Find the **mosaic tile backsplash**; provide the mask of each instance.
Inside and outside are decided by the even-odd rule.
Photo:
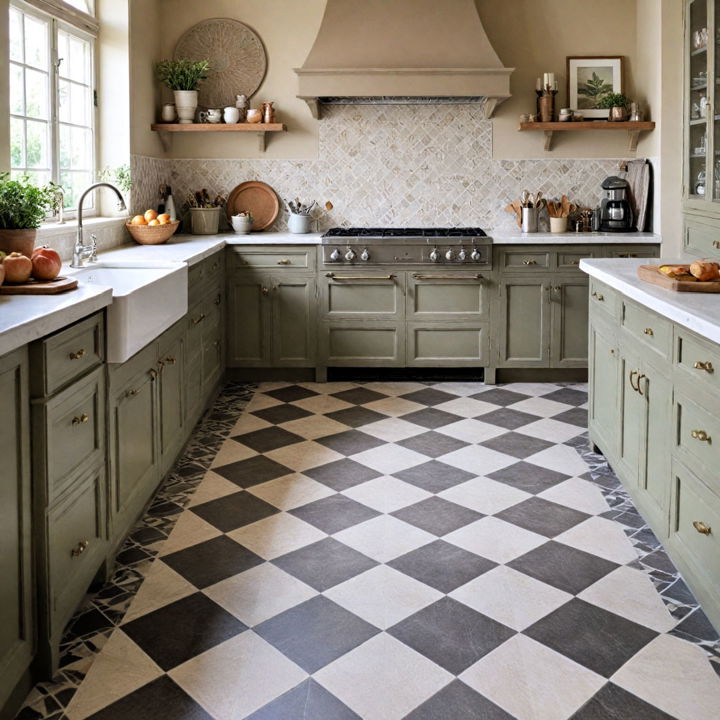
[[[159,181],[170,182],[177,202],[192,190],[205,186],[211,193],[228,193],[235,185],[247,180],[261,180],[271,185],[282,199],[316,200],[321,207],[329,200],[333,206],[332,211],[317,210],[316,218],[320,232],[332,226],[417,226],[477,225],[493,229],[513,229],[515,220],[503,208],[525,189],[534,192],[541,189],[546,197],[559,197],[564,193],[577,203],[594,207],[600,200],[602,179],[618,172],[618,159],[557,159],[497,160],[492,158],[492,122],[484,119],[480,108],[472,105],[358,106],[326,106],[319,126],[320,142],[318,160],[240,159],[157,159],[133,156],[133,207],[139,208],[155,204]],[[286,230],[287,212],[284,208],[273,229]]]

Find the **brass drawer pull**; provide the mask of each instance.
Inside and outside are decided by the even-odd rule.
[[[537,265],[537,261],[533,259],[524,259],[523,262],[524,265],[529,266],[533,265]]]
[[[129,398],[131,397],[135,397],[140,394],[140,389],[132,389],[134,390],[129,390],[125,393],[125,397]]]
[[[193,325],[196,325],[203,321],[206,317],[204,313],[200,315],[196,318],[192,319],[192,321],[191,321]]]
[[[164,363],[170,364],[173,365],[176,363],[176,358],[171,356],[169,356],[164,359]]]
[[[326,277],[335,280],[385,280],[389,281],[395,278],[395,274],[370,276],[354,275],[342,276],[331,273],[326,273]]]
[[[427,274],[414,273],[413,278],[420,280],[479,280],[483,279],[482,274],[462,275],[445,274],[425,275]]]
[[[288,265],[292,264],[292,261],[288,258],[285,258],[278,260],[277,264],[280,265]]]
[[[158,374],[157,370],[153,369],[151,369],[148,371],[149,377],[150,375],[151,380],[155,380],[157,378]]]
[[[702,442],[706,442],[711,443],[711,437],[703,430],[691,430],[691,437],[698,440]]]
[[[645,328],[643,332],[644,332],[645,335],[649,336],[653,336],[654,334],[652,328]]]
[[[578,260],[572,260],[570,263],[570,265],[579,265],[580,263],[580,261]]]
[[[218,294],[214,302],[214,304],[218,306],[221,304],[222,298],[220,294]]]
[[[72,421],[72,425],[76,425],[83,424],[87,423],[89,421],[89,417],[87,414],[83,413],[79,416],[77,416],[73,417]]]
[[[600,294],[599,294],[595,291],[592,292],[592,297],[601,302],[605,301],[604,300],[604,296]]]
[[[81,540],[76,547],[71,550],[71,557],[76,558],[83,554],[88,548],[90,544],[90,540]]]
[[[83,348],[75,352],[73,352],[69,353],[69,357],[71,360],[75,360],[80,359],[84,357],[87,351]]]
[[[706,525],[703,521],[693,521],[692,525],[699,534],[706,535],[710,535],[712,531],[711,527]]]
[[[266,296],[270,293],[269,288],[262,286],[261,289],[261,293],[265,296]]]
[[[645,379],[647,376],[644,374],[640,374],[637,379],[637,392],[642,396],[644,396],[644,394],[641,387],[641,380]]]
[[[632,388],[635,392],[639,392],[639,387],[634,384],[633,381],[633,376],[635,375],[639,375],[639,371],[637,370],[632,370],[629,375],[629,382]]]
[[[713,247],[716,249],[720,249],[720,241],[713,241]]]
[[[703,370],[709,373],[713,373],[714,369],[713,365],[711,361],[704,362],[700,361],[696,361],[694,364],[694,368],[699,370]]]

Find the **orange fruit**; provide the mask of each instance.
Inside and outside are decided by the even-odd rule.
[[[149,222],[152,220],[156,219],[158,216],[158,212],[153,209],[148,209],[144,214],[145,220]]]
[[[171,222],[171,220],[170,215],[166,213],[161,214],[156,217],[160,224],[166,224],[170,222]]]
[[[131,223],[133,225],[147,225],[147,221],[143,215],[137,215],[132,218]]]
[[[156,219],[152,219],[147,223],[149,227],[150,226],[158,226],[162,224]]]

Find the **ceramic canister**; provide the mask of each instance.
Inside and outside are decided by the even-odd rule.
[[[223,113],[221,109],[217,108],[208,108],[207,112],[207,116],[208,122],[216,124],[222,122]]]
[[[223,115],[224,120],[226,124],[236,124],[240,119],[240,110],[234,106],[229,106],[224,108]]]
[[[161,118],[164,122],[168,123],[172,123],[177,119],[176,107],[174,103],[167,103],[162,106]]]

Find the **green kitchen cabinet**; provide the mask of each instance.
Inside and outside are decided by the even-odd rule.
[[[344,321],[322,322],[320,330],[319,352],[322,364],[327,366],[358,367],[401,367],[405,365],[405,326],[399,327],[397,323],[367,320],[363,322]]]
[[[160,469],[162,476],[169,470],[183,446],[186,434],[186,426],[189,421],[186,405],[185,378],[186,336],[184,321],[180,321],[176,326],[163,335],[159,343],[158,376],[157,380],[159,399],[159,439]]]
[[[552,277],[541,273],[528,274],[524,276],[506,276],[501,279],[499,290],[499,307],[497,335],[498,339],[498,367],[520,367],[524,368],[547,367],[549,363],[550,337],[550,315],[548,303],[548,293]],[[508,262],[515,261],[514,254]]]
[[[589,369],[588,378],[589,390],[588,419],[593,428],[593,442],[609,457],[615,457],[617,450],[617,429],[619,422],[619,406],[617,389],[619,381],[619,349],[615,332],[609,322],[605,323],[602,318],[592,317],[589,328]]]
[[[268,367],[272,364],[271,345],[270,314],[268,302],[270,290],[270,281],[266,276],[245,272],[236,272],[229,275],[227,287],[227,363],[229,367]]]
[[[586,368],[588,364],[587,354],[588,350],[587,336],[588,328],[588,282],[586,277],[573,277],[567,278],[560,276],[552,280],[547,293],[550,303],[550,365],[555,368],[572,367]]]
[[[0,475],[0,610],[0,708],[6,703],[28,670],[33,657],[35,628],[33,612],[31,518],[30,443],[28,357],[27,348],[22,348],[0,358],[0,416],[4,419],[0,436],[0,455],[2,462]]]
[[[618,472],[626,478],[632,479],[632,485],[637,485],[637,477],[640,465],[640,456],[645,404],[638,388],[637,381],[641,374],[641,366],[640,355],[635,348],[621,347],[620,370],[621,383],[619,390],[619,442],[617,446]]]
[[[270,289],[270,324],[272,337],[271,348],[271,364],[276,367],[310,367],[314,365],[316,356],[316,315],[317,287],[315,278],[306,274],[277,272],[268,276],[268,285]]]
[[[420,323],[408,322],[407,327],[407,346],[406,366],[411,367],[477,367],[488,363],[489,327],[487,323]]]
[[[408,322],[435,322],[452,323],[466,321],[477,323],[488,319],[490,302],[494,287],[491,276],[485,273],[453,268],[451,272],[439,270],[408,273],[406,296],[406,315]]]

